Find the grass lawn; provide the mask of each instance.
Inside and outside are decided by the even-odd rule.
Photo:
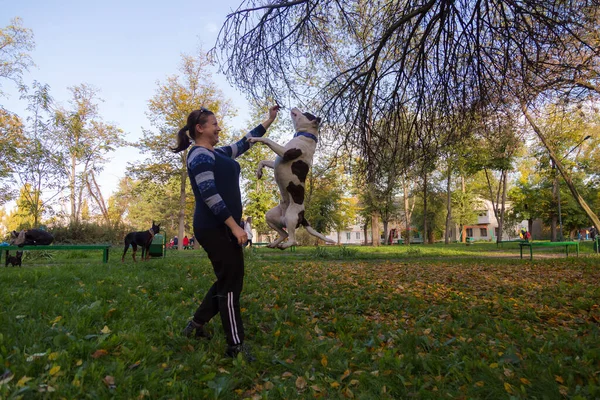
[[[566,257],[559,247],[534,251],[534,261],[519,259],[519,246],[478,243],[471,246],[460,245],[360,247],[300,248],[294,253],[263,248],[247,252],[245,287],[241,297],[247,340],[258,360],[253,363],[223,357],[226,345],[218,316],[208,325],[214,336],[210,342],[183,338],[179,334],[215,277],[203,251],[168,252],[167,258],[121,265],[119,247],[114,247],[109,264],[102,264],[100,253],[56,252],[53,258],[24,259],[24,268],[0,268],[0,398],[90,398],[157,399],[242,398],[271,399],[320,398],[400,399],[407,398],[522,399],[600,398],[600,258],[583,245],[580,258]]]

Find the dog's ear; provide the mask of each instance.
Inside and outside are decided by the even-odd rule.
[[[18,233],[14,230],[11,232],[11,236],[15,238],[18,237]]]

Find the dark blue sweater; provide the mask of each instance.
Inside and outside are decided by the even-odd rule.
[[[241,194],[239,184],[240,166],[235,160],[253,145],[247,141],[247,137],[259,137],[264,135],[266,131],[262,124],[255,128],[241,139],[232,145],[216,148],[212,151],[202,146],[194,146],[188,151],[187,168],[196,203],[193,224],[195,229],[209,229],[218,227],[223,225],[225,220],[231,216],[239,225],[242,215],[242,209]]]

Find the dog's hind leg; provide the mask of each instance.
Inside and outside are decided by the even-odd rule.
[[[135,243],[131,243],[132,249],[132,257],[135,263],[136,261],[137,263],[136,256],[137,248],[137,244]]]
[[[296,228],[300,226],[304,219],[304,207],[300,205],[294,203],[289,205],[285,213],[285,220],[288,236],[288,240],[277,247],[284,249],[293,246],[298,245],[295,236],[295,232]]]
[[[269,226],[279,234],[278,238],[272,242],[268,244],[268,248],[275,248],[288,237],[287,233],[283,228],[284,225],[282,221],[283,217],[280,205],[278,205],[267,212],[265,216],[266,221]]]

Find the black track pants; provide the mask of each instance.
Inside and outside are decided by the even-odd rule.
[[[199,230],[194,232],[199,244],[203,247],[212,263],[217,280],[210,288],[194,315],[194,321],[203,324],[207,322],[219,312],[222,323],[228,344],[235,345],[242,343],[244,339],[244,331],[241,317],[239,299],[243,287],[244,267],[243,248],[237,244],[237,240],[226,226],[222,228],[206,230]]]

